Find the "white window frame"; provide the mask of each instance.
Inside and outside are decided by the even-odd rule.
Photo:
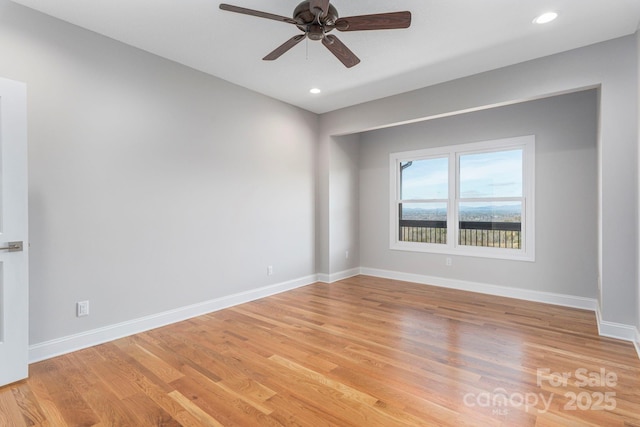
[[[517,137],[409,151],[390,154],[390,249],[395,250],[436,253],[527,261],[535,261],[535,135]],[[418,202],[422,200],[400,200],[400,163],[438,157],[448,157],[448,200],[437,200],[447,203],[447,244],[399,241],[399,203]],[[459,199],[459,160],[462,155],[486,152],[505,151],[511,149],[522,149],[523,157],[522,197],[482,199]],[[487,201],[495,201],[496,199],[522,202],[521,227],[521,248],[502,248],[462,245],[458,245],[459,229],[458,208],[460,202]],[[436,200],[426,200],[423,202],[431,202]]]

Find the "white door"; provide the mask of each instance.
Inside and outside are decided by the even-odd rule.
[[[26,378],[28,374],[28,278],[27,163],[26,84],[0,78],[0,386]]]

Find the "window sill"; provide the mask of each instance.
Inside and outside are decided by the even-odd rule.
[[[441,254],[460,256],[498,259],[514,261],[518,261],[535,262],[535,254],[527,253],[521,249],[507,249],[501,248],[499,249],[487,247],[468,247],[460,246],[452,247],[448,245],[437,245],[431,244],[402,242],[393,244],[389,247],[392,250],[410,252]]]

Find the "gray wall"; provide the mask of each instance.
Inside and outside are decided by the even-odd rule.
[[[503,107],[368,132],[361,135],[360,156],[360,223],[361,265],[365,267],[497,285],[594,298],[597,292],[597,91],[591,90]],[[389,250],[389,153],[519,136],[536,135],[535,223],[536,262],[519,262],[485,258]],[[447,255],[453,259],[452,267],[444,266]]]
[[[633,326],[638,320],[637,294],[638,290],[638,124],[638,54],[634,35],[468,77],[324,114],[320,117],[320,137],[319,146],[321,159],[329,159],[336,143],[335,136],[355,133],[407,123],[446,116],[571,92],[591,87],[600,87],[600,98],[598,148],[598,261],[602,286],[602,294],[599,300],[603,321]],[[336,256],[333,252],[343,245],[329,238],[342,239],[337,233],[324,232],[318,234],[318,266],[320,273],[330,275],[337,274],[330,262]],[[327,182],[333,171],[331,162],[325,161],[319,164],[318,198],[320,206],[330,206],[334,197]],[[319,216],[318,230],[330,230],[334,219],[326,209]]]
[[[244,291],[315,274],[315,173],[317,116],[5,1],[0,0],[0,76],[28,83],[30,242],[30,340],[33,344]],[[75,301],[91,300],[91,316],[75,318]],[[274,275],[267,277],[267,264],[274,267]]]
[[[335,137],[335,144],[331,153],[331,163],[333,167],[333,172],[330,177],[330,185],[332,197],[330,208],[330,214],[333,220],[330,230],[331,236],[330,241],[337,245],[331,252],[332,254],[331,264],[335,271],[344,271],[361,267],[360,252],[360,213],[358,209],[359,201],[360,182],[359,163],[360,165],[359,134]]]

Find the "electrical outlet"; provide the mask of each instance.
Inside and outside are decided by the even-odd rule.
[[[269,265],[267,268],[267,275],[269,276],[273,275],[273,266]]]
[[[345,252],[345,259],[348,259],[349,257],[349,252],[347,249]]]
[[[445,261],[446,266],[452,266],[452,259],[451,257],[447,257]]]
[[[76,316],[79,317],[88,316],[89,314],[89,301],[81,301],[76,303]]]

